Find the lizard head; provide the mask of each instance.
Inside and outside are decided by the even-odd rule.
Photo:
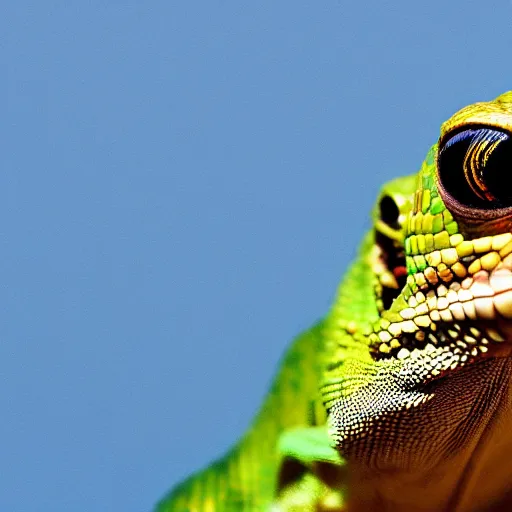
[[[439,141],[429,151],[412,185],[409,177],[404,182],[403,197],[385,189],[380,198],[369,265],[377,281],[375,322],[370,326],[343,330],[331,345],[330,359],[325,371],[322,389],[333,440],[344,455],[374,466],[390,468],[433,467],[452,450],[469,450],[468,439],[478,438],[494,415],[500,402],[509,401],[508,386],[512,375],[512,257],[512,91],[490,102],[474,104],[459,111],[442,125]]]
[[[512,93],[507,93],[491,102],[472,105],[460,111],[442,125],[440,141],[431,148],[419,172],[410,210],[405,221],[405,262],[407,270],[405,284],[388,309],[383,311],[370,336],[371,351],[375,359],[407,359],[414,350],[432,354],[431,370],[426,378],[436,378],[481,358],[509,352],[509,344],[503,344],[512,334],[512,180]]]

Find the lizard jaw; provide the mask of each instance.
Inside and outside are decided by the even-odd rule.
[[[375,243],[370,254],[370,263],[375,279],[374,289],[376,302],[380,313],[381,312],[390,308],[394,300],[399,296],[400,292],[406,283],[407,271],[405,263],[405,255],[403,247],[394,240],[381,232],[377,231],[375,235]]]
[[[482,283],[476,279],[462,289],[457,281],[448,289],[442,284],[435,289],[421,291],[407,301],[400,295],[390,310],[383,313],[381,319],[374,327],[374,333],[370,335],[371,353],[375,361],[416,359],[420,355],[426,359],[422,363],[422,374],[425,368],[429,371],[421,377],[424,383],[429,382],[445,376],[470,364],[483,359],[499,357],[510,357],[512,353],[512,321],[510,310],[512,303],[510,289],[494,291],[489,287],[490,296],[478,297]]]
[[[375,241],[369,260],[375,279],[375,291],[380,317],[370,337],[370,353],[375,361],[413,359],[422,353],[430,362],[428,374],[423,375],[423,382],[427,383],[438,379],[479,360],[497,357],[508,357],[512,354],[512,329],[512,233],[473,240],[474,253],[454,259],[451,268],[444,264],[457,249],[439,250],[426,255],[428,268],[407,274],[405,263],[411,268],[402,246],[399,229],[393,230],[376,222]],[[497,249],[503,251],[503,258],[492,268],[488,267],[489,254]],[[454,240],[460,244],[463,236],[457,234]],[[463,255],[466,249],[467,241],[461,247]]]

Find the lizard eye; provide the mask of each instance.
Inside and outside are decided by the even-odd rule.
[[[487,127],[474,127],[460,132],[453,135],[444,142],[440,148],[438,160],[438,178],[445,191],[454,199],[466,207],[482,209],[494,209],[512,206],[512,187],[509,185],[512,171],[512,135],[503,130]]]

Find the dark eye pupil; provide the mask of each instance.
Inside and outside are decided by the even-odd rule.
[[[398,225],[398,221],[400,213],[397,205],[393,199],[389,196],[384,196],[380,202],[380,214],[381,220],[387,224],[392,227],[396,227]]]
[[[462,131],[449,138],[440,150],[439,155],[438,168],[439,178],[445,190],[455,199],[466,206],[485,209],[512,206],[512,188],[509,184],[512,171],[512,138],[507,132],[498,129],[482,127]]]

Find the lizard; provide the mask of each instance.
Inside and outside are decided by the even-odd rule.
[[[512,338],[512,190],[507,187],[506,167],[512,163],[512,90],[491,101],[473,104],[457,112],[442,125],[438,142],[432,146],[418,173],[385,186],[378,201],[373,230],[364,238],[358,257],[347,272],[328,316],[291,346],[290,352],[305,350],[301,369],[286,357],[270,395],[251,430],[226,458],[184,483],[159,504],[158,511],[272,510],[423,511],[479,511],[512,510],[512,451],[511,350],[508,340]],[[298,394],[290,394],[291,409],[301,412],[291,422],[279,403],[289,392],[286,379],[299,381]],[[326,416],[315,423],[309,410],[315,386],[319,387]],[[281,424],[266,436],[265,429],[269,423]],[[229,502],[230,489],[238,496]],[[265,450],[274,455],[259,458]]]

